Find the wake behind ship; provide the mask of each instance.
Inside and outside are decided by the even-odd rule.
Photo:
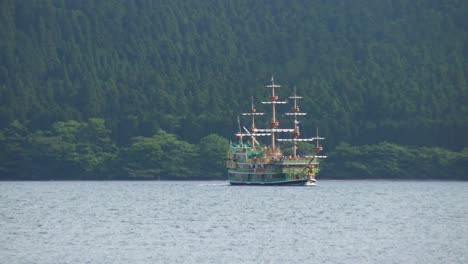
[[[316,179],[316,175],[319,171],[319,160],[327,157],[318,155],[323,149],[318,140],[325,139],[318,136],[318,129],[315,137],[309,138],[300,138],[299,124],[298,117],[307,114],[300,111],[297,100],[303,98],[295,94],[289,97],[294,103],[291,112],[284,114],[293,118],[294,124],[294,128],[279,128],[279,123],[276,117],[276,104],[286,104],[286,101],[280,101],[274,90],[282,86],[274,84],[274,80],[272,77],[271,84],[265,87],[271,88],[271,93],[268,101],[262,102],[264,104],[271,104],[272,110],[268,128],[264,129],[258,129],[255,125],[255,117],[265,115],[256,111],[252,100],[251,111],[242,115],[251,116],[251,125],[250,130],[244,127],[244,134],[241,130],[240,120],[238,118],[239,129],[236,135],[236,141],[231,143],[227,155],[227,159],[226,166],[228,170],[228,180],[231,185],[315,185]],[[313,149],[313,154],[302,156],[297,155],[298,143],[302,141],[316,142]],[[292,142],[292,154],[285,156],[277,142]],[[258,142],[257,137],[271,137],[271,144],[267,146]],[[290,138],[279,138],[275,137],[281,133],[290,133]],[[248,137],[248,140],[244,141],[244,137]]]

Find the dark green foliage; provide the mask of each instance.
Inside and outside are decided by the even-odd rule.
[[[103,119],[93,118],[85,122],[68,121],[54,123],[49,130],[40,130],[29,133],[21,123],[16,120],[0,132],[0,157],[2,161],[0,168],[0,179],[42,180],[47,179],[171,179],[225,179],[225,157],[229,141],[212,133],[195,145],[179,139],[174,135],[161,130],[149,137],[134,137],[128,145],[117,147],[110,138],[111,131],[107,128]],[[456,152],[436,147],[409,147],[388,143],[358,146],[341,143],[330,153],[329,158],[324,162],[320,178],[330,178],[347,179],[351,178],[392,179],[459,179],[468,180],[468,147],[460,152]],[[299,146],[298,154],[302,155],[311,151],[312,145],[302,142]],[[291,150],[286,145],[284,151],[287,156]]]
[[[85,122],[70,121],[53,123],[50,130],[40,130],[30,133],[17,121],[12,122],[10,126],[0,132],[0,157],[2,161],[0,168],[0,180],[13,179],[36,180],[53,179],[152,179],[224,179],[224,160],[229,142],[225,139],[213,134],[204,138],[196,145],[178,139],[176,135],[161,130],[150,137],[141,136],[132,138],[129,144],[118,148],[110,138],[111,131],[107,128],[103,119],[92,118]]]
[[[28,121],[32,130],[45,128],[55,121],[82,120],[98,116],[107,119],[119,143],[128,143],[131,137],[156,133],[161,128],[171,133],[175,133],[193,143],[213,132],[228,137],[235,126],[236,115],[248,106],[250,94],[259,99],[267,92],[262,87],[273,73],[285,88],[280,94],[287,95],[293,85],[306,97],[302,108],[313,116],[308,129],[320,124],[331,148],[343,140],[364,144],[386,140],[402,144],[433,145],[459,149],[468,144],[464,132],[468,130],[467,39],[467,1],[409,0],[383,1],[255,1],[216,2],[208,1],[172,1],[165,3],[150,1],[16,1],[6,0],[1,2],[0,53],[0,125],[5,128],[12,120]]]
[[[102,119],[93,118],[84,123],[72,121],[54,123],[51,130],[39,130],[32,133],[22,134],[23,128],[17,121],[13,122],[9,128],[5,129],[1,143],[4,147],[1,151],[3,164],[1,179],[12,179],[16,178],[25,179],[107,179],[112,176],[112,166],[116,158],[117,148],[110,138],[110,131],[106,128]]]
[[[22,166],[26,161],[28,155],[25,149],[26,143],[26,139],[28,132],[26,128],[19,122],[15,120],[15,121],[11,123],[9,127],[0,132],[0,179],[11,179],[16,178],[31,177],[26,175],[24,167]]]
[[[223,179],[225,175],[226,168],[225,170],[226,155],[228,150],[229,144],[228,140],[219,136],[215,134],[211,134],[201,140],[198,145],[198,148],[196,164],[198,168],[199,173],[198,177],[205,179]]]
[[[123,164],[123,168],[129,176],[135,178],[164,179],[172,179],[176,178],[183,179],[189,179],[197,176],[193,170],[195,163],[195,146],[184,141],[178,140],[176,136],[168,133],[161,130],[156,134],[151,137],[139,137],[133,138],[129,147],[123,150],[123,154],[120,160]]]
[[[303,97],[302,110],[309,113],[300,131],[307,137],[313,136],[316,125],[326,137],[325,148],[332,150],[342,141],[360,145],[386,141],[405,146],[438,147],[459,151],[468,146],[468,26],[466,18],[468,2],[463,0],[326,1],[312,0],[212,1],[208,0],[138,1],[105,0],[101,1],[63,1],[57,0],[25,1],[3,0],[0,5],[0,173],[2,178],[29,178],[32,170],[38,178],[59,177],[70,170],[72,178],[106,178],[110,169],[119,177],[158,178],[162,172],[187,177],[218,177],[215,170],[196,175],[199,165],[161,168],[162,160],[153,160],[152,150],[135,148],[148,144],[148,148],[165,137],[187,152],[169,162],[175,163],[198,158],[201,152],[213,153],[198,142],[213,133],[229,139],[236,128],[236,116],[249,108],[251,94],[261,101],[267,92],[263,86],[273,74],[283,87],[279,92],[282,97],[289,95],[295,85]],[[158,168],[136,170],[144,162],[158,164]],[[364,169],[361,164],[348,164],[358,172]],[[132,160],[129,153],[143,156],[145,160]],[[264,126],[268,120],[259,119],[257,125]],[[394,165],[382,164],[391,171]]]
[[[436,147],[406,147],[389,143],[382,143],[373,145],[353,146],[341,143],[334,151],[330,153],[329,158],[324,164],[321,176],[323,178],[345,179],[354,178],[379,179],[383,178],[390,179],[433,179],[444,180],[449,179],[468,180],[468,147],[459,153]]]

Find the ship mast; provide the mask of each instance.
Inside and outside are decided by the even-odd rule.
[[[294,91],[294,95],[289,97],[289,98],[294,100],[294,105],[290,113],[285,113],[285,115],[290,115],[294,117],[294,129],[292,133],[291,131],[293,146],[293,158],[297,158],[297,142],[300,141],[305,141],[308,139],[299,139],[300,133],[298,123],[299,125],[298,116],[302,115],[300,116],[306,115],[306,113],[299,112],[300,110],[298,104],[298,99],[302,99],[302,97],[298,96],[297,97],[296,88],[295,86]]]
[[[272,117],[269,124],[271,133],[271,147],[273,150],[276,149],[275,140],[275,132],[277,132],[277,129],[275,129],[279,126],[279,122],[276,119],[276,110],[275,105],[278,104],[286,104],[286,102],[284,101],[278,101],[279,97],[275,94],[275,88],[278,88],[282,86],[280,85],[276,85],[274,82],[274,77],[272,76],[271,80],[271,84],[266,86],[267,88],[271,88],[271,96],[268,98],[271,100],[264,102],[261,103],[266,104],[271,104],[272,106]]]
[[[247,131],[251,137],[251,142],[252,148],[255,148],[255,143],[256,141],[255,136],[259,134],[255,134],[256,129],[255,124],[255,116],[264,115],[264,113],[257,113],[253,101],[253,95],[251,98],[251,107],[250,112],[246,113],[241,113],[246,116],[251,116],[251,126],[250,131],[251,132]],[[261,133],[260,135],[262,135]]]
[[[291,134],[292,138],[288,139],[278,139],[278,141],[292,141],[293,143],[293,158],[297,158],[297,142],[304,141],[312,141],[317,139],[315,138],[299,138],[300,135],[299,126],[298,116],[302,116],[306,115],[306,113],[300,112],[300,109],[298,103],[298,99],[302,99],[302,97],[301,96],[297,96],[296,89],[295,87],[294,91],[294,95],[289,97],[289,98],[294,100],[294,105],[290,112],[284,114],[289,116],[293,116],[294,120],[294,127],[291,132]]]
[[[319,131],[317,126],[316,129],[316,137],[312,138],[316,140],[316,147],[315,145],[314,149],[317,155],[319,153],[323,150],[323,147],[320,145],[319,140],[325,139],[323,137],[319,137]]]
[[[242,144],[242,136],[243,136],[242,134],[240,122],[239,116],[237,116],[238,128],[238,134],[237,132],[236,137],[239,143]]]
[[[299,123],[298,119],[298,115],[306,115],[306,113],[301,113],[300,114],[298,105],[297,100],[303,98],[301,97],[296,95],[296,86],[294,89],[294,95],[289,97],[289,98],[294,100],[294,106],[292,109],[292,113],[286,113],[287,116],[289,114],[294,116],[294,130],[291,134],[293,137],[293,158],[297,158],[297,140],[300,134],[298,125]]]

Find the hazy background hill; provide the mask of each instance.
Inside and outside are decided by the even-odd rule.
[[[159,136],[177,135],[174,140],[196,145],[212,133],[230,139],[236,126],[236,116],[249,107],[251,94],[260,101],[268,93],[262,86],[268,83],[272,75],[283,87],[280,96],[288,96],[294,86],[303,97],[302,110],[309,113],[302,131],[309,137],[318,125],[326,139],[325,146],[331,151],[341,142],[349,142],[355,145],[374,144],[384,141],[412,147],[440,147],[457,152],[468,146],[468,40],[468,2],[463,0],[319,1],[284,1],[280,0],[254,1],[173,0],[169,1],[24,1],[2,0],[0,6],[0,140],[4,148],[1,156],[4,174],[17,174],[18,168],[37,161],[31,153],[38,150],[37,143],[52,153],[50,159],[59,164],[65,153],[76,151],[76,156],[66,158],[74,161],[84,153],[94,156],[104,155],[110,161],[129,158],[131,146],[149,144],[147,139]],[[105,166],[92,156],[88,158],[94,169]],[[78,139],[64,134],[83,135],[82,129],[88,131],[89,137]],[[80,165],[74,164],[56,171],[68,171]],[[76,144],[67,149],[62,149],[65,143]],[[193,155],[199,155],[201,149],[194,149]],[[44,175],[55,173],[45,170]],[[134,164],[134,168],[145,166]]]

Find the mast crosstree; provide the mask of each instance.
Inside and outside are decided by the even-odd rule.
[[[269,97],[269,101],[262,102],[262,104],[271,104],[272,106],[272,116],[269,125],[271,129],[271,130],[267,132],[271,132],[271,147],[274,151],[276,149],[275,140],[275,132],[281,132],[275,129],[279,126],[279,122],[276,118],[276,104],[286,104],[286,101],[279,101],[279,97],[275,94],[275,88],[278,88],[282,86],[274,83],[274,77],[272,76],[270,85],[267,85],[264,87],[271,88],[271,96]]]
[[[319,146],[318,140],[323,139],[318,137],[318,127],[317,130],[317,135],[316,137],[308,138],[299,138],[300,134],[299,123],[298,116],[304,116],[308,114],[304,112],[300,112],[300,109],[298,103],[298,99],[302,99],[302,97],[297,95],[296,90],[296,88],[294,88],[294,95],[288,98],[293,99],[294,103],[293,107],[290,112],[284,114],[288,116],[293,116],[294,126],[294,127],[291,132],[292,139],[276,139],[279,141],[289,141],[293,142],[292,153],[293,158],[297,158],[297,142],[317,141],[317,147]],[[318,153],[317,148],[313,148],[316,150],[317,154]]]
[[[251,144],[254,149],[255,146],[256,141],[255,136],[266,136],[271,134],[260,134],[254,133],[258,131],[257,130],[255,126],[255,116],[260,116],[265,114],[263,113],[256,112],[256,109],[253,102],[253,95],[251,98],[251,107],[250,112],[244,113],[242,113],[242,115],[247,116],[251,116],[251,129],[249,132],[244,126],[244,130],[248,133],[246,134],[251,137]]]

